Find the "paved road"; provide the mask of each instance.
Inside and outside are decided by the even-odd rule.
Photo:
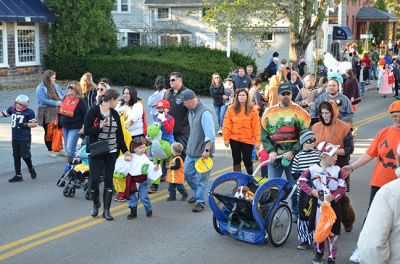
[[[47,157],[41,139],[41,129],[36,129],[34,140],[34,160],[37,165],[38,179],[33,182],[28,176],[23,183],[11,184],[7,182],[13,169],[10,149],[8,121],[3,119],[0,125],[0,151],[1,163],[0,182],[1,211],[0,262],[3,258],[4,263],[126,263],[240,263],[311,263],[312,251],[296,251],[296,233],[294,227],[287,243],[279,249],[269,245],[260,246],[248,244],[218,235],[213,229],[211,222],[212,212],[207,208],[204,212],[197,214],[191,213],[191,207],[185,202],[165,202],[167,192],[164,184],[161,191],[152,197],[154,215],[151,219],[145,217],[143,208],[139,208],[139,218],[130,222],[124,217],[128,214],[127,205],[113,203],[115,222],[105,222],[100,218],[94,219],[88,216],[92,205],[84,199],[83,192],[78,190],[74,198],[63,198],[62,189],[56,187],[56,181],[62,171],[64,163],[62,158],[52,159]],[[369,194],[368,184],[373,166],[371,164],[358,170],[352,178],[352,189],[350,193],[357,211],[357,221],[353,231],[340,236],[337,263],[347,263],[348,258],[354,248],[366,210]],[[369,91],[356,116],[355,121],[367,120],[361,123],[358,130],[357,153],[362,153],[380,128],[388,125],[392,122],[387,117],[375,116],[385,111],[392,100],[391,98],[382,99],[375,91]],[[231,159],[225,156],[225,150],[219,138],[213,178],[230,169]],[[0,106],[5,107],[18,92],[1,92]],[[140,90],[139,95],[145,98],[150,93]],[[34,91],[28,90],[23,92],[31,95]],[[209,104],[211,100],[204,100]]]

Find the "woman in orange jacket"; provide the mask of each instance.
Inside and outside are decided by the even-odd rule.
[[[251,104],[248,91],[244,89],[238,89],[236,92],[233,104],[228,109],[226,113],[222,129],[224,143],[226,147],[231,147],[233,160],[233,171],[241,171],[241,161],[243,160],[246,170],[249,175],[253,174],[252,151],[254,147],[259,148],[261,132],[260,121],[257,109]]]

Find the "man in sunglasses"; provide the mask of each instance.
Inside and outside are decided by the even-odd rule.
[[[188,109],[182,104],[178,104],[177,100],[182,92],[188,89],[183,84],[183,77],[181,73],[177,72],[171,72],[169,81],[171,88],[167,90],[165,94],[163,99],[168,101],[170,105],[169,115],[171,115],[175,120],[174,130],[173,133],[175,141],[180,143],[184,146],[184,151],[182,154],[183,159],[186,155],[186,151],[185,153],[190,131],[188,119]]]
[[[300,106],[292,102],[292,84],[283,83],[278,87],[279,103],[268,108],[265,112],[262,118],[261,138],[264,149],[269,153],[268,173],[269,179],[277,178],[281,178],[284,170],[288,182],[295,183],[291,173],[292,161],[294,157],[301,149],[301,145],[299,141],[299,133],[310,126],[311,119],[308,113]],[[298,215],[298,210],[297,206],[293,206],[293,214]],[[296,201],[292,201],[292,204],[296,205]]]

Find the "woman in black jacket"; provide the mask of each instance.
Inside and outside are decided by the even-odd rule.
[[[224,89],[222,81],[220,76],[217,72],[212,75],[212,79],[211,84],[209,88],[211,97],[213,98],[213,103],[214,107],[217,117],[218,123],[218,127],[219,129],[218,134],[222,135],[222,123],[224,118],[223,114],[225,114],[225,111],[221,111],[221,109],[224,105],[223,99],[224,93]]]
[[[96,105],[97,91],[96,85],[93,81],[92,74],[88,72],[84,74],[83,74],[80,80],[80,84],[82,89],[83,98],[87,105],[89,110],[95,103]]]
[[[91,191],[93,202],[93,211],[91,215],[95,218],[98,214],[98,210],[101,205],[99,199],[99,181],[100,175],[104,173],[104,186],[103,199],[104,207],[103,218],[109,221],[114,220],[110,213],[110,208],[113,189],[113,174],[116,161],[119,151],[123,152],[126,159],[130,159],[131,155],[128,151],[124,139],[119,114],[114,108],[118,104],[119,92],[114,89],[108,89],[100,99],[100,104],[92,107],[88,112],[85,119],[84,128],[85,135],[88,137],[87,142],[89,157],[89,161],[91,184]],[[100,141],[107,141],[109,151],[105,153],[93,156],[91,152],[91,145]]]

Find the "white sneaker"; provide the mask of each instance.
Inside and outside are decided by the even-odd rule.
[[[67,157],[67,155],[65,151],[63,150],[62,150],[56,154],[58,154],[58,155],[63,157]]]
[[[360,263],[360,253],[358,248],[356,248],[352,254],[352,255],[349,260],[354,263]]]
[[[49,151],[48,154],[49,157],[56,158],[57,157],[57,153],[55,152],[53,152]]]
[[[221,137],[222,134],[222,130],[219,130],[218,133]]]

